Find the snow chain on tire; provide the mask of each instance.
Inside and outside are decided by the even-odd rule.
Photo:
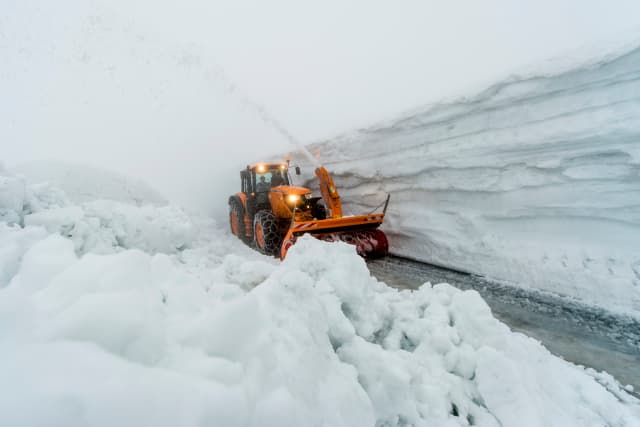
[[[273,213],[269,211],[263,210],[257,213],[254,218],[254,240],[256,248],[263,254],[271,255],[275,255],[279,253],[282,237],[280,234],[277,221]]]

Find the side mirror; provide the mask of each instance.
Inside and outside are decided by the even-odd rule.
[[[296,166],[295,169],[296,175],[300,175],[301,173],[300,167],[298,166]]]

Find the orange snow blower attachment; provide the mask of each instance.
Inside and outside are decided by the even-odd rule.
[[[332,178],[324,167],[316,168],[315,174],[319,181],[322,197],[311,197],[311,190],[305,187],[293,186],[288,172],[290,162],[249,166],[241,173],[242,191],[229,198],[231,231],[246,243],[251,245],[264,254],[274,255],[284,259],[287,252],[300,235],[309,234],[321,240],[330,241],[342,241],[356,246],[356,250],[361,256],[369,258],[386,256],[388,252],[388,242],[384,233],[377,229],[383,222],[389,200],[388,195],[382,212],[355,216],[343,216],[340,196]],[[296,167],[296,175],[301,171]]]
[[[323,200],[328,210],[326,219],[319,219],[307,221],[293,221],[283,240],[280,253],[280,258],[284,259],[288,250],[295,242],[298,237],[303,234],[309,234],[321,240],[328,241],[342,241],[356,246],[356,252],[366,258],[376,258],[386,256],[388,252],[388,242],[386,236],[382,231],[376,229],[383,223],[389,199],[388,195],[382,213],[343,217],[341,200],[333,179],[325,168],[321,166],[314,171],[318,179]]]
[[[386,236],[382,231],[377,229],[382,224],[385,213],[345,217],[337,219],[331,219],[294,222],[284,237],[280,253],[281,260],[285,258],[287,252],[295,242],[298,237],[303,234],[309,234],[321,240],[328,241],[342,241],[356,246],[357,253],[366,258],[377,258],[386,256],[388,252],[388,242]]]

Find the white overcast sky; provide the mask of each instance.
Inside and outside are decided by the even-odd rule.
[[[208,197],[201,205],[225,204],[216,191],[237,192],[239,166],[288,147],[287,141],[255,113],[245,100],[261,105],[301,141],[308,143],[394,116],[428,103],[477,91],[516,70],[572,50],[618,39],[640,27],[640,0],[600,0],[369,1],[243,1],[189,0],[169,2],[155,0],[51,1],[0,0],[0,159],[8,166],[35,159],[53,159],[97,165],[146,179],[171,198],[188,203]]]

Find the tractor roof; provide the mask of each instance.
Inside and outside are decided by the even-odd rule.
[[[286,170],[288,167],[286,163],[259,163],[249,167],[252,170],[260,173],[261,172],[269,170],[277,169]]]

